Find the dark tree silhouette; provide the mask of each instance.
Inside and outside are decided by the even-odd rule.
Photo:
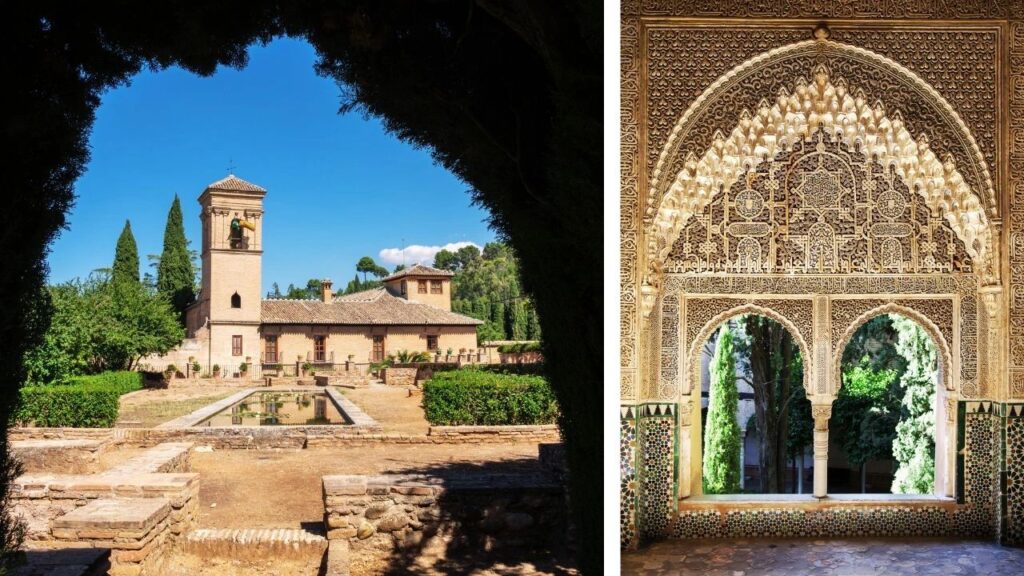
[[[6,344],[0,359],[0,419],[8,421],[24,371],[22,355],[46,325],[37,300],[45,274],[44,255],[73,201],[73,184],[88,160],[87,140],[102,91],[125,83],[145,66],[160,69],[174,64],[207,76],[219,65],[244,66],[248,45],[286,35],[308,39],[319,53],[318,72],[335,78],[343,90],[343,111],[356,110],[381,118],[386,128],[403,140],[430,149],[435,159],[469,185],[475,201],[492,211],[492,223],[520,257],[524,289],[533,295],[546,341],[546,369],[563,410],[561,422],[570,470],[569,485],[584,572],[600,573],[602,546],[601,482],[602,334],[602,198],[602,4],[593,0],[329,1],[283,3],[260,0],[157,2],[54,3],[6,4],[2,23],[3,77],[14,80],[4,89],[3,136],[7,151],[0,181],[8,201],[0,215],[0,254],[5,264],[0,283],[0,337]],[[7,476],[0,473],[0,496],[7,493]],[[7,462],[7,436],[2,437],[0,455]]]

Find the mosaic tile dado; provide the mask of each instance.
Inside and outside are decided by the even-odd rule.
[[[1000,535],[1002,543],[1015,546],[1024,546],[1024,404],[1005,404],[1004,476],[1002,510]]]
[[[636,469],[637,425],[635,408],[626,406],[621,408],[620,413],[620,544],[622,548],[634,547],[637,543],[636,517],[637,505],[637,478]]]
[[[638,460],[639,464],[638,473],[639,482],[638,531],[641,538],[657,538],[669,535],[675,516],[678,490],[676,465],[678,420],[676,406],[672,404],[643,404],[639,407],[638,432]]]

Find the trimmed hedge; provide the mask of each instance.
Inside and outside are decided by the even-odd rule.
[[[496,348],[499,353],[510,354],[516,354],[532,352],[542,352],[542,345],[538,342],[520,342],[520,343],[500,345]]]
[[[515,363],[487,364],[475,365],[464,368],[470,370],[475,370],[499,374],[527,375],[544,376],[544,364],[540,362],[533,363]]]
[[[21,424],[33,423],[41,427],[70,427],[93,428],[111,427],[118,417],[119,396],[142,388],[142,374],[136,371],[103,372],[97,375],[74,377],[66,384],[28,386],[20,388],[20,401],[14,419]]]
[[[435,373],[423,386],[423,405],[426,418],[431,425],[525,425],[554,423],[558,414],[558,407],[555,396],[546,380],[538,376],[498,374],[476,369],[461,370]]]

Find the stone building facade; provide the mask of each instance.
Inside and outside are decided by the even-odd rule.
[[[170,363],[182,370],[193,361],[200,364],[204,373],[218,365],[222,375],[242,377],[240,368],[243,363],[249,368],[243,377],[259,378],[265,368],[284,374],[295,373],[306,363],[314,364],[320,373],[345,363],[358,366],[381,361],[398,350],[440,352],[476,349],[476,328],[482,321],[451,312],[451,273],[418,264],[385,278],[383,287],[335,298],[330,280],[324,280],[319,300],[262,299],[263,205],[266,189],[231,175],[206,187],[199,197],[202,225],[202,281],[197,301],[186,310],[187,339],[164,357],[147,359],[145,363],[160,371]]]

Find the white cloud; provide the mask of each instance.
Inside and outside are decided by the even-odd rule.
[[[395,265],[402,264],[411,265],[417,263],[432,265],[435,255],[442,250],[454,252],[465,246],[474,246],[481,250],[482,246],[468,241],[462,241],[439,246],[410,245],[404,248],[387,248],[380,250],[379,255],[380,262]]]

